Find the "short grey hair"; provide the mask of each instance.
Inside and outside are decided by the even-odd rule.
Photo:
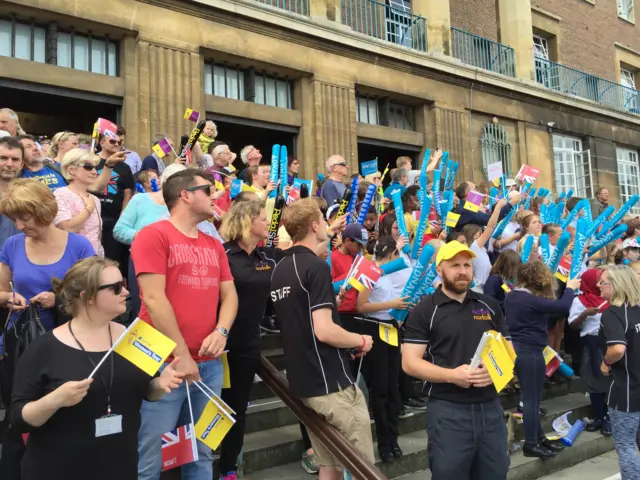
[[[2,108],[1,107],[0,112],[4,112],[8,113],[10,119],[17,122],[17,134],[20,135],[25,135],[26,133],[22,128],[19,122],[19,118],[16,112],[11,109],[7,108]]]
[[[212,158],[215,159],[221,154],[227,150],[228,149],[229,149],[228,145],[217,145],[213,150],[212,154]]]
[[[394,173],[392,179],[393,182],[399,182],[400,179],[404,176],[408,176],[408,170],[404,168],[397,168]]]
[[[248,145],[244,147],[240,153],[241,159],[243,163],[243,164],[247,165],[248,163],[248,159],[247,157],[250,152],[256,148],[252,145]]]
[[[168,135],[165,133],[156,133],[156,134],[153,141],[152,146],[154,146],[156,145],[165,138],[168,138]]]

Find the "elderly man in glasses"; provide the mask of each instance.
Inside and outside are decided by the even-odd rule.
[[[328,207],[340,202],[347,188],[344,183],[345,179],[348,175],[348,165],[344,158],[339,155],[332,155],[326,160],[325,164],[328,175],[328,177],[322,187],[321,196],[327,201]]]

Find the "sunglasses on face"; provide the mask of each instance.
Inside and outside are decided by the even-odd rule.
[[[98,289],[99,291],[104,290],[111,289],[115,295],[119,295],[121,294],[124,287],[124,281],[122,280],[117,282],[110,284],[101,285]]]
[[[203,185],[199,185],[192,187],[186,188],[185,190],[190,192],[194,192],[200,190],[204,191],[204,192],[207,196],[211,196],[211,189],[212,185],[210,184],[205,184]]]
[[[96,166],[90,163],[84,163],[86,164],[82,164],[81,166],[85,171],[90,172],[94,170],[97,170]]]
[[[339,162],[341,163],[337,163],[332,166],[338,166],[347,167],[347,163],[345,162]]]
[[[113,139],[109,139],[108,141],[110,145],[118,146],[122,145],[122,141],[120,140]]]

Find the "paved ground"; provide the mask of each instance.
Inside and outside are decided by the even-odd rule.
[[[618,459],[615,449],[605,454],[580,463],[572,467],[538,479],[540,480],[620,480],[619,472]]]

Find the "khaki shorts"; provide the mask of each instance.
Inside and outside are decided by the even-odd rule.
[[[339,430],[348,441],[373,463],[375,463],[374,458],[370,419],[364,396],[360,389],[356,386],[351,386],[343,390],[327,395],[300,399],[304,404]],[[312,432],[307,430],[318,462],[320,466],[342,466],[338,460],[318,439]]]

